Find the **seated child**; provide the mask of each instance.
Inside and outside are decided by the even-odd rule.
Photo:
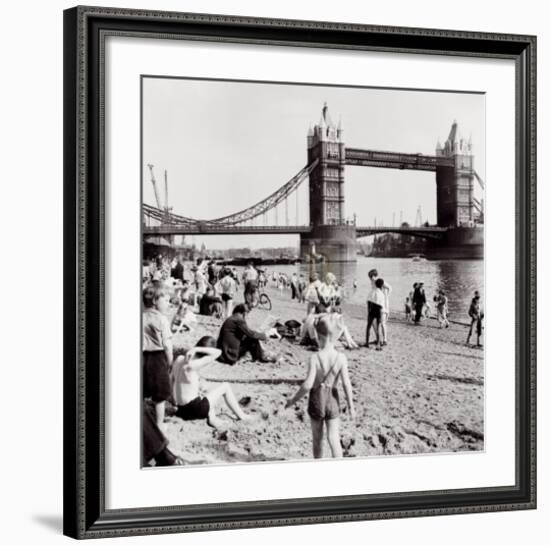
[[[221,350],[216,348],[216,340],[209,336],[204,336],[198,341],[196,346],[188,351],[185,355],[179,355],[174,362],[173,374],[174,384],[174,399],[178,407],[175,415],[185,420],[205,419],[209,425],[219,430],[224,428],[223,421],[218,418],[215,413],[215,408],[222,397],[228,407],[239,420],[246,421],[254,418],[243,412],[228,383],[223,383],[206,390],[202,384],[199,371],[205,366],[215,361],[221,355]]]
[[[182,301],[179,305],[177,310],[172,319],[171,326],[172,333],[176,334],[180,333],[184,331],[188,331],[192,329],[193,325],[197,323],[197,319],[195,315],[188,305],[187,301]]]

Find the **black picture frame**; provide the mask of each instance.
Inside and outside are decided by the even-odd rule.
[[[64,11],[64,534],[76,538],[87,538],[375,519],[536,508],[536,36],[273,19],[80,6]],[[514,59],[516,78],[516,310],[516,483],[512,486],[333,497],[109,510],[105,509],[104,436],[104,242],[106,234],[104,230],[103,124],[104,38],[112,34],[155,38],[164,37],[298,46]]]

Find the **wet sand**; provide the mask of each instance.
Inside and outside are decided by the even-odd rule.
[[[434,319],[425,319],[419,327],[406,322],[403,312],[390,313],[388,344],[381,352],[366,348],[350,351],[343,349],[348,359],[357,417],[354,424],[345,410],[341,416],[341,438],[345,456],[358,457],[385,455],[482,450],[484,443],[484,370],[483,349],[465,346],[467,328],[453,322],[448,329],[441,329]],[[218,414],[229,426],[228,434],[217,434],[203,421],[184,421],[174,416],[167,416],[166,432],[171,450],[190,464],[213,464],[305,459],[312,458],[311,432],[307,408],[307,397],[290,409],[283,409],[285,401],[296,391],[306,374],[308,360],[314,352],[284,339],[267,341],[266,349],[281,356],[276,363],[256,363],[246,357],[233,366],[215,362],[201,372],[208,386],[221,382],[229,382],[237,398],[251,397],[244,410],[257,417],[253,422],[240,422],[233,420],[223,402],[219,405]],[[273,303],[271,314],[283,321],[290,319],[303,320],[306,307],[290,299],[290,293],[267,288]],[[203,335],[217,336],[221,322],[214,318],[197,316],[199,322],[193,331],[177,335],[174,339],[175,346],[191,347]],[[344,316],[351,333],[357,342],[364,344],[366,307],[343,304]],[[253,309],[248,318],[249,325],[259,327],[268,314],[265,310]],[[345,397],[340,385],[341,408],[345,407]],[[325,457],[330,454],[325,443]]]

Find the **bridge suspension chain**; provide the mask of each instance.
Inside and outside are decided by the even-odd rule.
[[[475,170],[473,172],[474,176],[478,182],[480,186],[484,191],[485,188],[485,183],[478,174]]]
[[[264,222],[267,226],[267,212],[275,207],[275,214],[277,214],[277,205],[294,193],[317,165],[318,158],[311,163],[307,165],[303,168],[286,183],[266,198],[259,202],[239,212],[223,217],[207,220],[202,220],[170,213],[150,205],[144,204],[143,209],[144,215],[165,224],[196,226],[200,225],[231,226],[244,223],[249,220],[259,217],[264,216]]]

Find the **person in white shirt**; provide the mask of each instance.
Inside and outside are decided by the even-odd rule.
[[[392,290],[391,285],[384,280],[382,291],[384,295],[384,310],[381,315],[380,320],[380,328],[382,339],[381,345],[387,345],[387,325],[389,314],[389,296]],[[371,295],[376,288],[376,281],[379,277],[377,269],[371,269],[368,274],[371,284],[371,291],[367,299],[368,311],[370,314],[371,299]],[[367,332],[367,338],[369,336]]]
[[[392,290],[391,286],[384,281],[383,285],[382,290],[384,297],[384,308],[381,315],[381,321],[380,326],[382,341],[382,346],[387,345],[388,331],[388,325],[389,311],[390,305],[389,296]]]
[[[318,290],[322,288],[322,282],[320,281],[317,273],[313,273],[310,277],[310,283],[305,293],[305,298],[307,305],[306,316],[315,313],[316,308],[319,303],[319,294]]]
[[[223,302],[224,310],[224,317],[227,318],[232,314],[233,302],[237,289],[237,285],[235,280],[230,270],[223,270],[222,273],[222,277],[219,283],[221,290],[221,298]]]
[[[370,293],[368,297],[368,313],[366,333],[366,348],[369,348],[370,329],[374,324],[376,339],[376,350],[378,351],[382,350],[380,328],[382,318],[382,314],[385,310],[385,304],[386,298],[383,291],[384,282],[382,278],[377,278],[374,282],[375,287]]]

